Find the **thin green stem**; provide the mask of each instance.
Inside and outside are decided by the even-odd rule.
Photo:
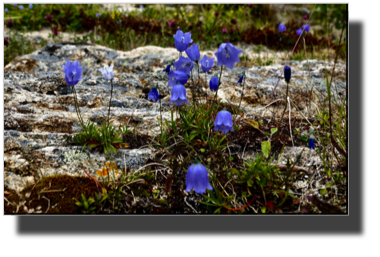
[[[74,97],[75,106],[78,117],[82,127],[84,129],[85,127],[83,119],[81,116],[80,110],[79,107],[79,103],[78,103],[76,91],[74,86],[73,85],[72,89]]]
[[[199,68],[198,61],[196,61],[197,66],[198,70],[198,84],[197,82],[198,88],[198,98],[201,99],[200,96],[201,98],[200,94],[201,96],[199,86],[200,81],[200,77]]]
[[[107,123],[109,127],[110,115],[110,110],[112,97],[113,87],[113,82],[112,84],[113,79],[111,79],[111,94],[109,103],[108,116],[108,120]]]
[[[288,81],[287,84],[286,96],[285,101],[285,107],[281,117],[280,123],[281,121],[280,125],[281,123],[280,127],[281,126],[283,121],[283,117],[287,108],[287,104],[288,94]]]
[[[216,100],[218,91],[221,84],[221,80],[223,68],[223,64],[221,67],[221,71],[220,73],[218,87],[214,96],[213,102],[211,107],[210,109],[210,113],[212,113],[215,100]]]

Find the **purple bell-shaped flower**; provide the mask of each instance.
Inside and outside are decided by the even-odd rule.
[[[186,190],[184,191],[188,192],[194,189],[195,193],[202,194],[206,192],[206,189],[212,190],[213,188],[210,186],[208,174],[206,167],[199,163],[195,163],[190,166],[187,172],[186,179]]]
[[[215,54],[217,58],[217,66],[225,65],[228,69],[233,69],[234,67],[235,62],[241,62],[238,56],[243,51],[238,49],[237,49],[230,43],[224,43],[222,44],[221,44],[218,50]]]
[[[174,103],[178,106],[182,105],[184,103],[189,104],[187,100],[186,91],[185,87],[183,85],[179,84],[178,84],[174,86],[171,93],[171,97],[169,103]]]
[[[214,131],[216,131],[221,130],[223,134],[225,134],[229,131],[234,132],[233,127],[232,129],[233,124],[232,121],[232,117],[231,113],[225,110],[221,110],[217,115],[214,124]]]
[[[63,70],[63,71],[65,74],[65,79],[67,84],[71,86],[75,86],[82,78],[82,73],[83,69],[79,66],[79,61],[76,61],[72,63],[71,61],[67,60],[65,65],[62,66]]]

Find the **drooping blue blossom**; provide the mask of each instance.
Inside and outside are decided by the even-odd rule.
[[[239,79],[237,83],[238,85],[240,83],[241,84],[243,80],[244,76],[243,74]]]
[[[200,58],[199,43],[197,44],[192,44],[189,48],[188,47],[185,51],[190,60],[195,61],[193,62],[198,62]]]
[[[233,124],[232,121],[232,117],[231,113],[225,110],[221,110],[217,115],[214,124],[214,131],[216,131],[221,130],[223,134],[225,134],[229,131],[234,132],[233,127],[232,129]]]
[[[20,10],[23,10],[24,8],[21,4],[19,7]]]
[[[171,93],[171,97],[169,103],[174,103],[178,106],[182,105],[184,103],[189,104],[187,100],[186,91],[186,90],[184,86],[180,84],[176,84],[173,88]]]
[[[189,32],[184,33],[179,29],[178,29],[176,34],[172,37],[175,39],[175,46],[178,51],[182,52],[186,50],[188,48],[189,44],[193,42],[193,41],[191,38],[191,33]]]
[[[303,27],[304,31],[309,32],[310,28],[310,24],[306,24],[308,25],[303,25]]]
[[[8,9],[6,7],[5,12],[8,13]]]
[[[281,33],[285,31],[286,31],[286,29],[285,25],[281,24],[279,24],[279,32]]]
[[[167,66],[163,71],[167,73],[170,72],[171,64],[167,65]]]
[[[286,65],[284,68],[284,77],[286,82],[289,83],[289,82],[291,78],[291,70],[290,66]]]
[[[234,67],[235,62],[241,62],[238,56],[243,51],[238,49],[237,49],[230,43],[222,43],[219,48],[215,55],[217,58],[217,66],[225,65],[228,69],[233,69]]]
[[[148,99],[152,100],[153,102],[157,102],[159,98],[159,94],[158,90],[154,87],[148,94]]]
[[[301,35],[302,33],[302,29],[301,28],[297,30],[296,31],[297,35]]]
[[[218,88],[219,84],[219,80],[216,76],[212,78],[211,79],[209,83],[209,86],[211,91],[216,91]]]
[[[67,60],[65,65],[62,66],[63,70],[63,71],[65,74],[65,79],[67,84],[71,86],[75,86],[82,78],[82,71],[83,71],[82,67],[79,66],[79,61],[76,61],[72,62],[68,60]]]
[[[202,59],[200,61],[201,67],[204,72],[208,72],[214,65],[214,62],[215,58],[208,58],[208,56],[204,55]]]
[[[96,16],[98,18],[102,15],[99,13],[97,13]]]
[[[117,23],[121,23],[121,20],[118,20]]]
[[[33,4],[29,4],[29,8],[32,9],[33,8]]]
[[[309,142],[308,147],[311,149],[315,149],[314,139],[312,136],[309,138]]]
[[[104,68],[99,69],[99,71],[101,71],[103,75],[104,79],[109,80],[110,80],[114,77],[113,68],[115,66],[111,65],[111,66],[104,65]]]
[[[144,6],[142,5],[140,5],[140,9],[143,10],[144,8]]]
[[[13,5],[16,9],[17,5],[17,4],[13,4]]]
[[[178,70],[176,71],[182,71],[189,75],[189,77],[191,73],[190,72],[193,68],[193,64],[191,60],[182,56],[180,56],[178,61],[174,63],[174,67]]]
[[[195,163],[190,166],[187,172],[186,179],[186,190],[184,191],[188,192],[194,189],[195,193],[202,194],[206,192],[206,189],[212,190],[213,188],[210,186],[208,174],[206,167],[199,163]]]
[[[168,83],[168,87],[170,88],[174,87],[177,83],[178,81],[180,84],[184,84],[186,83],[188,79],[188,75],[185,72],[181,71],[175,71],[171,70],[173,71],[168,72],[169,81]]]

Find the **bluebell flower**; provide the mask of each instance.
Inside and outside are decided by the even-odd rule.
[[[281,24],[279,24],[279,32],[281,33],[285,31],[286,31],[286,29],[285,25]]]
[[[104,68],[99,69],[99,71],[101,71],[103,75],[104,79],[109,80],[110,80],[114,77],[113,68],[115,66],[111,65],[111,66],[104,65]]]
[[[140,5],[140,9],[143,10],[144,8],[144,6],[142,5]]]
[[[186,190],[184,191],[188,192],[194,189],[195,193],[202,194],[206,192],[206,189],[212,190],[213,188],[210,186],[208,174],[206,167],[199,163],[195,163],[190,166],[187,172],[186,179]]]
[[[296,31],[297,35],[301,35],[302,33],[302,29],[301,28],[297,30]]]
[[[117,23],[121,23],[121,20],[118,20]]]
[[[199,42],[198,44],[192,44],[189,48],[188,47],[185,51],[190,60],[195,61],[193,62],[198,62],[200,58],[199,46]]]
[[[228,69],[233,69],[234,67],[235,62],[241,62],[238,56],[243,51],[238,49],[237,49],[230,43],[222,43],[215,55],[217,58],[217,66],[225,65]]]
[[[188,79],[188,75],[185,72],[181,71],[172,71],[168,72],[168,74],[169,79],[168,86],[170,88],[174,87],[177,83],[178,81],[180,84],[184,84],[186,83]]]
[[[148,99],[152,100],[153,102],[157,102],[159,98],[159,94],[158,90],[154,87],[148,94]]]
[[[311,149],[315,149],[314,139],[315,138],[311,137],[310,136],[309,141],[308,147]]]
[[[287,64],[284,68],[284,77],[286,82],[289,83],[289,82],[291,78],[291,69]]]
[[[33,8],[33,4],[29,4],[29,8],[32,9]]]
[[[189,32],[184,33],[179,29],[178,28],[176,35],[173,36],[173,37],[175,40],[175,46],[177,50],[181,52],[185,51],[188,47],[191,42],[192,44],[193,40],[191,38],[191,33]]]
[[[190,72],[193,68],[193,64],[191,60],[182,56],[180,56],[178,61],[174,63],[174,67],[178,70],[176,71],[182,71],[189,75],[189,77],[191,73]]]
[[[238,85],[240,83],[241,84],[243,80],[244,76],[243,74],[239,79],[237,83]]]
[[[13,5],[16,9],[17,5],[17,4],[13,4]]]
[[[19,7],[20,10],[23,10],[24,8],[21,4]]]
[[[308,25],[303,25],[304,31],[309,32],[310,28],[310,24],[306,24]]]
[[[233,127],[232,129],[233,124],[232,121],[232,117],[231,113],[225,110],[221,110],[217,115],[214,124],[214,131],[216,131],[221,130],[223,134],[225,134],[229,131],[234,132]]]
[[[209,83],[209,86],[211,91],[216,91],[218,88],[219,84],[219,80],[216,76],[212,78],[211,79]]]
[[[8,9],[6,7],[5,12],[8,13]]]
[[[173,102],[178,106],[182,105],[184,103],[189,104],[187,100],[186,91],[185,87],[184,86],[180,84],[176,84],[173,88],[171,93],[171,97],[169,103],[173,103]]]
[[[163,71],[167,72],[167,73],[171,71],[170,67],[171,69],[171,64],[167,65],[167,66]]]
[[[214,66],[214,62],[215,58],[208,58],[208,56],[204,55],[202,59],[200,61],[201,67],[204,72],[206,72],[210,71],[210,69]]]
[[[96,16],[98,18],[102,15],[99,13],[97,13]]]
[[[67,84],[71,86],[75,86],[82,78],[82,71],[83,71],[82,67],[79,66],[79,61],[76,61],[72,62],[68,60],[67,60],[65,65],[62,66],[63,70],[63,71],[65,74],[65,79]]]

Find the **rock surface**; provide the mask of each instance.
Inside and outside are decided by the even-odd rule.
[[[152,46],[141,47],[127,52],[117,51],[102,46],[85,43],[66,43],[51,44],[31,54],[19,57],[5,67],[4,80],[4,153],[5,185],[11,189],[20,190],[40,176],[59,174],[84,175],[83,166],[92,175],[96,177],[95,171],[105,166],[105,154],[87,151],[86,147],[84,153],[74,152],[82,148],[70,143],[74,134],[80,130],[71,88],[66,85],[61,66],[68,60],[79,60],[83,69],[82,80],[75,86],[83,119],[100,123],[106,119],[111,88],[110,81],[104,79],[99,69],[105,64],[114,66],[113,94],[111,112],[111,121],[117,126],[122,125],[135,126],[139,133],[152,136],[160,132],[157,119],[160,115],[159,104],[147,101],[147,94],[155,84],[162,96],[163,119],[170,119],[171,106],[168,102],[171,93],[167,86],[168,78],[163,70],[170,61],[178,59],[178,53],[175,48],[163,48]],[[232,70],[224,69],[221,81],[222,85],[218,93],[218,100],[224,100],[238,107],[243,89],[237,82],[242,72],[246,72],[244,91],[241,105],[244,109],[246,117],[258,115],[266,117],[272,117],[272,110],[263,108],[270,103],[273,90],[279,81],[273,100],[284,99],[286,85],[283,79],[279,80],[284,64],[280,63],[269,66],[255,67],[244,67],[244,61]],[[308,111],[308,98],[312,81],[315,99],[321,92],[326,92],[325,71],[331,74],[334,64],[310,59],[308,62],[291,61],[292,77],[290,84],[290,97],[297,108],[292,107],[292,114],[299,115],[301,111],[306,117]],[[126,165],[133,170],[143,166],[145,162],[155,151],[151,146],[142,146],[135,149],[120,149],[114,157],[120,168]],[[335,70],[336,75],[332,87],[334,93],[345,94],[346,86],[346,67],[344,63],[338,63]],[[207,74],[200,72],[199,81],[202,98],[214,96],[208,88],[208,81],[220,71],[220,67],[215,67]],[[201,57],[205,54],[212,58],[217,49],[201,52]],[[190,103],[192,96],[189,81],[185,86]],[[194,67],[193,80],[198,81],[198,70]],[[254,53],[247,51],[246,54],[252,57]],[[315,112],[313,104],[310,111]]]

